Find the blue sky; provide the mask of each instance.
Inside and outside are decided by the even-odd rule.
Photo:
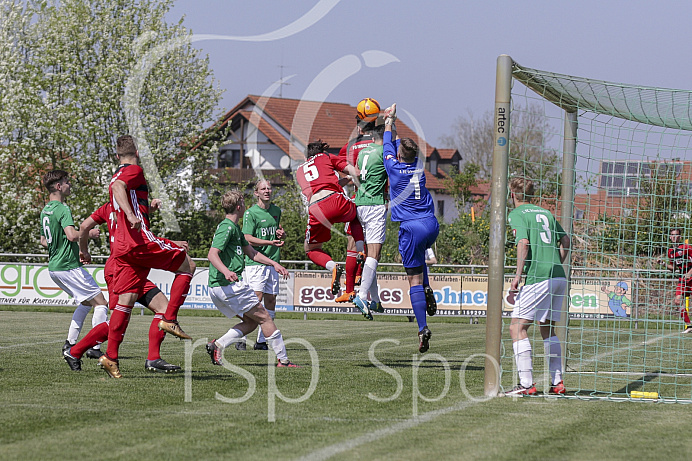
[[[382,1],[344,0],[274,0],[270,1],[178,0],[167,18],[173,23],[185,15],[184,24],[196,34],[235,36],[234,40],[213,39],[194,43],[208,55],[220,87],[226,90],[222,104],[229,109],[248,94],[262,94],[282,75],[293,76],[282,89],[283,97],[300,98],[307,94],[327,94],[326,101],[355,104],[364,97],[377,98],[384,106],[395,102],[420,124],[421,133],[432,145],[439,146],[439,137],[450,133],[454,119],[471,111],[477,117],[494,106],[495,61],[504,52],[524,66],[584,77],[643,85],[683,89],[692,88],[689,50],[692,1],[658,1],[582,0],[578,2],[554,1],[484,1],[442,0],[426,2],[419,0]],[[284,33],[276,32],[297,21],[294,29]],[[325,68],[338,71],[325,77]]]

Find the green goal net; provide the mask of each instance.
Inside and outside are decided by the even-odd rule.
[[[692,238],[692,92],[608,82],[527,68],[511,62],[508,144],[505,151],[506,162],[495,160],[493,172],[494,193],[507,188],[507,179],[519,174],[533,180],[537,187],[533,202],[552,212],[571,236],[572,250],[566,265],[570,268],[569,319],[564,318],[558,333],[563,342],[565,396],[580,398],[631,399],[649,398],[667,402],[692,403],[692,332],[686,334],[686,291],[680,274],[691,268],[692,249],[685,246]],[[503,295],[499,385],[503,391],[518,381],[508,329],[511,308]],[[533,368],[538,390],[548,390],[548,360],[539,330],[536,325],[528,331],[533,348]],[[491,263],[504,261],[502,291],[506,294],[516,262],[516,250],[511,238],[505,238],[502,259],[491,257]],[[507,216],[506,200],[492,200],[491,213]],[[504,132],[495,136],[501,145]],[[498,234],[507,230],[490,227]],[[498,290],[499,281],[488,288]]]

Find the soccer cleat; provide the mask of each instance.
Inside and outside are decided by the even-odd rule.
[[[65,351],[70,349],[73,345],[67,339],[62,347],[62,351],[65,352]]]
[[[384,309],[381,302],[379,302],[371,301],[369,306],[371,311],[373,311],[379,313],[384,313]]]
[[[419,342],[419,353],[425,353],[429,348],[429,341],[432,335],[432,333],[426,325],[422,330],[420,330],[418,334]]]
[[[355,296],[353,299],[353,303],[361,312],[364,317],[368,320],[373,320],[373,317],[369,307],[367,301],[362,300],[359,296]]]
[[[98,359],[99,363],[109,376],[118,379],[123,377],[119,369],[119,364],[118,360],[112,360],[105,354]]]
[[[217,340],[212,340],[211,342],[207,343],[206,348],[207,353],[210,355],[211,359],[213,365],[221,366],[223,365],[222,358],[222,350],[217,346],[215,342]]]
[[[367,257],[367,255],[363,252],[358,252],[357,256],[356,257],[356,263],[360,265],[363,265]]]
[[[170,321],[162,318],[158,325],[159,330],[162,330],[175,336],[181,339],[186,339],[190,340],[193,338],[187,334],[182,330],[177,321]]]
[[[335,298],[335,302],[339,303],[343,303],[353,301],[353,300],[355,296],[355,292],[344,292],[339,297]]]
[[[551,387],[550,386],[549,393],[552,394],[556,394],[558,395],[565,394],[566,390],[562,380],[559,383]]]
[[[300,366],[293,363],[287,360],[286,362],[283,362],[279,360],[277,363],[276,367],[279,368],[285,367],[292,368],[299,368]]]
[[[256,342],[254,345],[254,350],[268,350],[268,344],[265,342]]]
[[[434,292],[430,286],[426,285],[424,288],[426,304],[426,309],[427,315],[432,317],[436,314],[437,310],[437,304],[435,299]]]
[[[532,395],[536,395],[537,391],[534,383],[529,387],[524,387],[520,384],[516,386],[511,390],[506,392],[502,395],[509,396],[517,396]],[[563,390],[564,392],[564,385]]]
[[[70,348],[63,350],[63,357],[72,371],[81,371],[81,360],[74,357],[70,354]]]
[[[332,294],[335,295],[341,290],[340,279],[343,274],[344,270],[343,266],[336,264],[332,271],[332,277],[331,286]]]
[[[99,359],[103,354],[103,352],[99,349],[91,348],[86,351],[86,357],[90,359]]]
[[[685,328],[682,333],[687,334],[692,333],[692,325],[687,324]]]
[[[181,367],[171,364],[160,358],[155,360],[145,360],[145,368],[147,371],[167,373],[175,372],[181,370]]]
[[[241,351],[246,351],[247,349],[247,345],[245,340],[242,340],[237,342],[236,341],[235,346],[236,350]]]

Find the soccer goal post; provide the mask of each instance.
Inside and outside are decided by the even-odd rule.
[[[517,174],[533,180],[537,188],[531,202],[552,212],[572,239],[572,250],[564,264],[569,281],[569,291],[557,331],[562,347],[566,397],[610,399],[614,400],[648,398],[669,402],[692,403],[692,327],[689,318],[689,298],[692,282],[685,282],[685,272],[692,271],[692,221],[692,155],[692,92],[603,81],[523,67],[504,54],[497,60],[493,165],[491,180],[489,257],[486,337],[485,394],[494,396],[518,382],[508,328],[512,306],[506,297],[516,264],[516,248],[507,226],[509,178]],[[528,331],[532,345],[534,378],[540,391],[549,389],[548,357],[537,325]]]

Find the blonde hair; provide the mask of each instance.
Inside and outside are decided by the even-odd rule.
[[[242,202],[244,202],[244,198],[243,193],[236,189],[227,191],[222,197],[221,202],[222,207],[226,213],[233,213]]]
[[[265,179],[259,179],[255,184],[254,188],[254,192],[256,192],[258,191],[261,184],[266,182],[271,188],[271,183],[269,180]]]
[[[509,185],[510,191],[514,193],[516,199],[520,202],[529,202],[534,194],[534,185],[533,181],[521,176],[517,176],[512,178]]]

